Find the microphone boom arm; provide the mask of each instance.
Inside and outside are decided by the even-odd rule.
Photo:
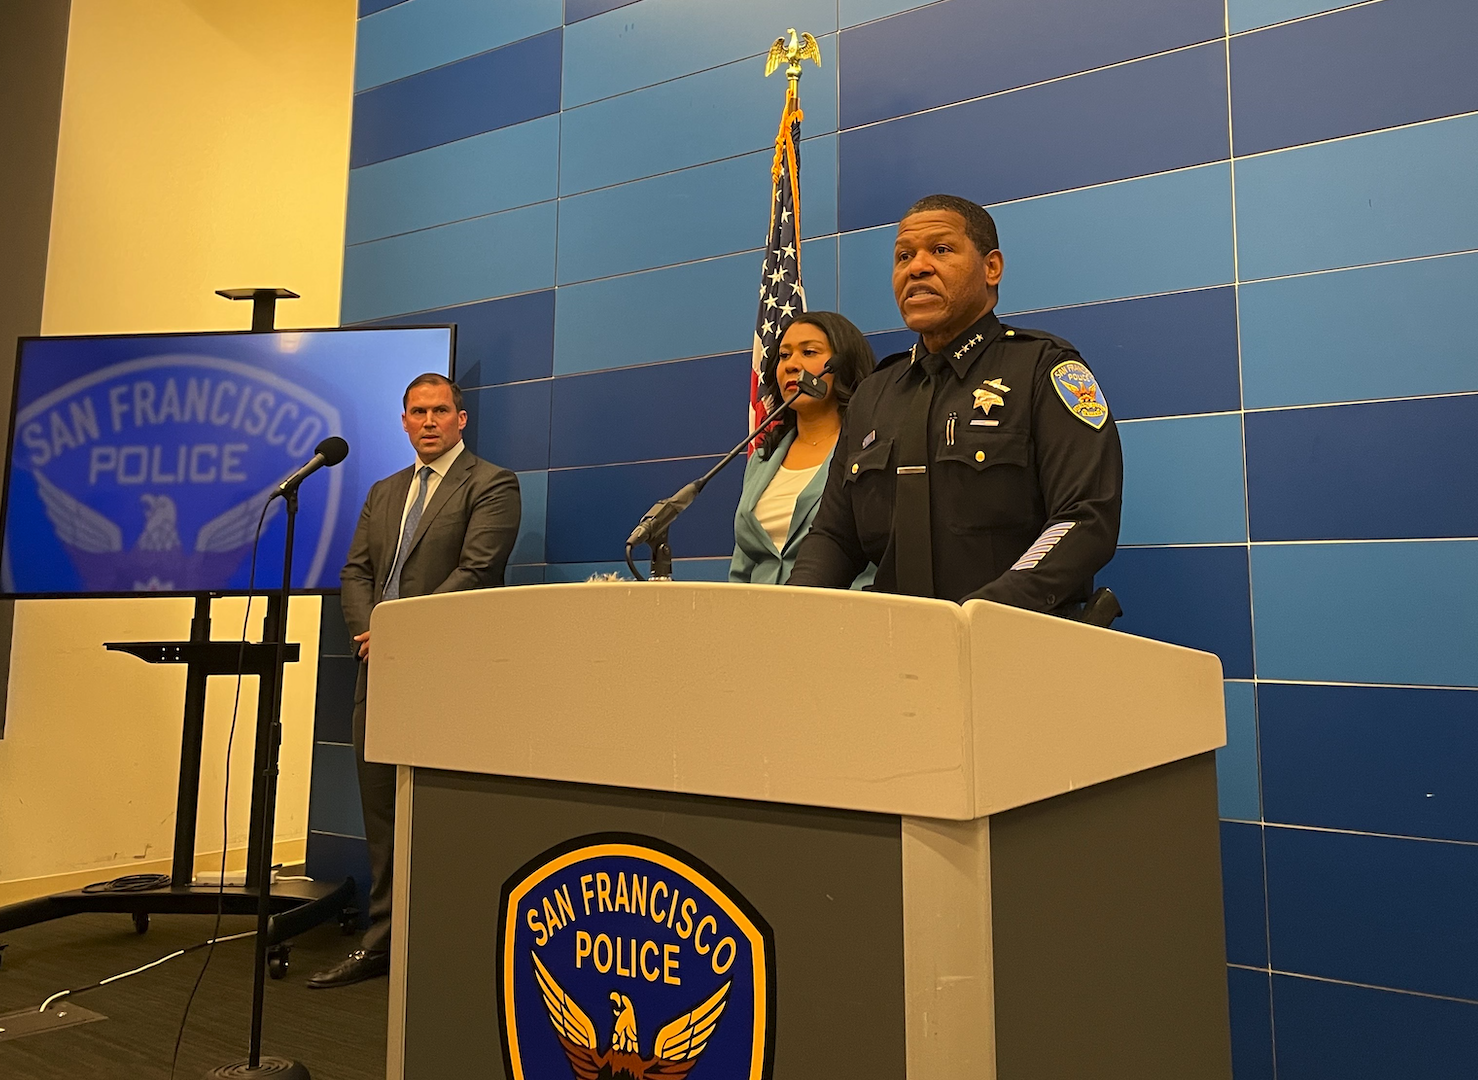
[[[626,563],[637,580],[647,580],[634,565],[633,549],[644,544],[651,550],[651,580],[671,579],[671,550],[667,540],[668,530],[677,517],[688,508],[705,486],[757,438],[784,416],[785,411],[802,396],[825,397],[827,389],[820,379],[803,370],[800,375],[800,385],[794,394],[784,402],[702,476],[686,485],[672,496],[659,501],[642,517],[626,542],[625,549]],[[823,375],[832,371],[832,363],[829,359],[823,369]]]

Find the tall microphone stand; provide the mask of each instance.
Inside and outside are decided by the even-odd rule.
[[[800,373],[798,390],[702,476],[685,486],[672,496],[657,503],[644,515],[625,543],[625,556],[627,564],[637,580],[672,580],[672,553],[668,540],[668,531],[675,520],[693,501],[708,483],[769,427],[773,425],[802,396],[825,398],[828,389],[819,376],[812,375],[803,369]],[[646,543],[651,553],[650,577],[644,577],[636,567],[632,549]],[[832,361],[828,360],[821,375],[832,372]]]
[[[254,982],[248,1059],[210,1070],[206,1080],[246,1080],[271,1077],[275,1080],[311,1080],[309,1070],[299,1061],[277,1057],[263,1057],[261,1051],[264,1000],[267,970],[273,837],[263,834],[257,878],[258,890],[257,924],[254,945]],[[286,510],[286,540],[277,620],[273,630],[276,637],[276,655],[270,692],[272,707],[267,749],[260,776],[265,794],[263,807],[275,807],[282,729],[283,687],[287,645],[287,620],[292,574],[296,517],[298,509],[298,488],[295,484],[283,493]]]

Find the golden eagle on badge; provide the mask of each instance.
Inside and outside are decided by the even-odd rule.
[[[1075,384],[1063,378],[1062,383],[1078,400],[1080,404],[1087,404],[1097,402],[1097,384],[1091,381]]]
[[[801,69],[800,64],[802,60],[811,59],[820,67],[822,60],[819,44],[814,36],[808,32],[804,32],[798,36],[796,30],[792,28],[787,31],[790,36],[788,45],[785,36],[778,37],[771,47],[767,56],[765,76],[769,76],[783,63],[789,63],[789,75],[798,77]]]
[[[577,1080],[678,1080],[688,1074],[708,1042],[724,1009],[730,984],[726,983],[701,1005],[664,1026],[656,1035],[651,1058],[640,1054],[634,1007],[629,997],[612,991],[610,995],[616,1019],[611,1045],[604,1053],[598,1051],[596,1030],[590,1018],[562,989],[536,955],[531,953],[535,975],[551,1020]]]

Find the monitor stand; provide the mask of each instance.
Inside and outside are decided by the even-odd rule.
[[[106,649],[128,653],[152,664],[186,664],[186,684],[172,871],[168,882],[136,891],[108,890],[97,885],[0,907],[0,933],[70,915],[91,912],[118,912],[132,915],[137,933],[147,932],[151,913],[255,915],[261,886],[262,845],[272,843],[276,807],[270,804],[260,764],[267,759],[272,710],[271,677],[276,657],[276,625],[285,615],[279,596],[269,596],[262,642],[211,641],[211,595],[198,595],[195,604],[189,640],[169,642],[108,642]],[[251,820],[244,885],[194,885],[193,878],[207,679],[213,676],[235,677],[239,670],[243,676],[257,676],[263,684],[258,699]],[[288,971],[289,939],[335,917],[348,934],[357,928],[356,891],[352,877],[339,882],[293,881],[270,884],[269,973],[281,979]],[[300,645],[287,645],[286,661],[299,661]]]

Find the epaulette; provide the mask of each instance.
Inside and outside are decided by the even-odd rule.
[[[1008,340],[1022,339],[1047,341],[1056,345],[1060,348],[1076,355],[1078,351],[1074,345],[1065,339],[1042,330],[1013,326],[1002,323],[1004,335]]]
[[[877,364],[873,371],[879,371],[901,360],[908,360],[911,355],[911,350],[906,350],[883,357]]]

